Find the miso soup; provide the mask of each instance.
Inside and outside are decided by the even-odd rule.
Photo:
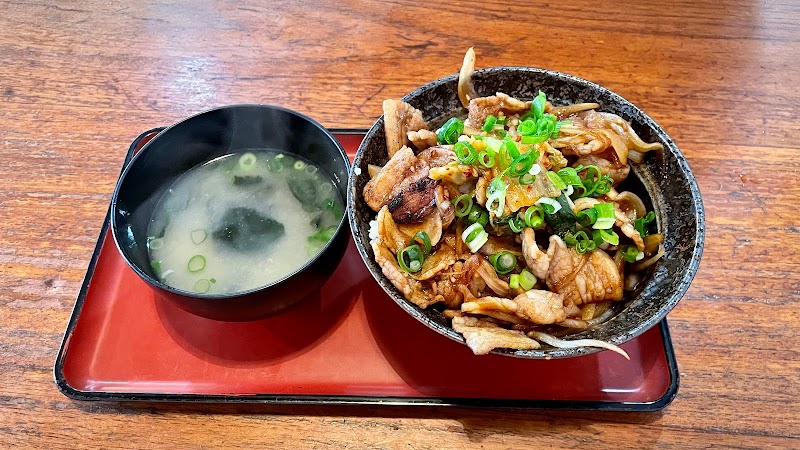
[[[196,167],[179,178],[159,200],[148,228],[148,251],[153,271],[163,283],[190,292],[222,294],[244,291],[260,287],[289,275],[317,254],[332,237],[343,215],[343,202],[329,175],[307,160],[273,150],[252,150],[222,157]]]

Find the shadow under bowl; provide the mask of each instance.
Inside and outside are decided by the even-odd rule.
[[[142,148],[123,171],[112,198],[111,227],[114,240],[124,260],[143,280],[156,289],[162,297],[191,313],[214,320],[233,321],[254,320],[280,311],[298,302],[320,288],[333,272],[343,257],[348,239],[346,218],[342,216],[333,237],[321,251],[293,273],[273,282],[252,290],[223,294],[202,294],[174,288],[160,281],[150,264],[147,242],[149,224],[160,199],[177,179],[193,168],[219,157],[252,149],[271,149],[303,157],[316,165],[330,176],[341,197],[345,198],[349,161],[341,145],[324,127],[308,117],[284,108],[266,105],[245,104],[216,108],[185,119],[162,131]]]
[[[563,73],[535,68],[517,67],[497,67],[476,70],[472,78],[477,95],[481,97],[501,92],[522,99],[533,99],[541,89],[555,105],[588,102],[600,103],[600,110],[616,114],[628,121],[645,142],[661,142],[665,151],[647,153],[643,164],[632,164],[632,171],[637,177],[629,177],[627,188],[639,194],[655,211],[660,232],[664,234],[664,256],[646,275],[635,291],[627,293],[623,301],[614,306],[618,312],[612,319],[591,329],[568,336],[563,339],[596,339],[619,345],[638,336],[661,321],[683,296],[698,270],[704,242],[705,220],[700,191],[685,158],[674,142],[658,124],[640,109],[617,94],[594,83]],[[465,344],[465,339],[451,328],[450,321],[435,307],[422,309],[406,300],[387,278],[375,261],[368,237],[369,223],[377,215],[365,202],[362,195],[363,189],[368,180],[368,164],[383,166],[388,160],[384,130],[384,121],[382,116],[369,130],[357,152],[347,187],[348,214],[356,246],[373,277],[396,303],[419,321],[448,338]],[[401,99],[421,111],[427,123],[438,126],[451,116],[467,115],[457,95],[458,75],[452,75],[427,84]],[[594,353],[602,349],[591,347],[560,349],[544,346],[536,350],[495,349],[492,353],[531,359],[567,358]]]

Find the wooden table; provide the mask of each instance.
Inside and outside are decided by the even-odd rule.
[[[800,148],[800,7],[792,2],[705,1],[675,3],[647,0],[618,3],[590,1],[521,6],[491,1],[429,2],[188,1],[183,3],[86,1],[26,2],[1,0],[0,5],[0,333],[0,447],[153,447],[426,448],[696,448],[702,445],[729,448],[800,448],[800,352],[796,349],[800,335]],[[306,113],[330,127],[368,127],[380,114],[381,99],[399,97],[423,83],[458,71],[465,48],[475,45],[479,66],[528,65],[563,71],[603,84],[642,107],[672,135],[690,162],[702,190],[708,221],[706,247],[701,270],[683,301],[669,316],[681,374],[681,387],[675,402],[660,414],[393,408],[290,408],[134,406],[77,403],[62,396],[52,382],[53,361],[103,219],[127,145],[140,132],[216,105],[249,102],[275,103]]]

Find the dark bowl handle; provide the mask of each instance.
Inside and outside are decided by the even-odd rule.
[[[128,157],[131,158],[146,144],[156,136],[167,127],[157,127],[146,131],[141,134],[134,140],[129,148]]]

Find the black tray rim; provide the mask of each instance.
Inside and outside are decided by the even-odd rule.
[[[663,395],[654,401],[644,402],[616,402],[569,400],[536,400],[430,397],[395,397],[332,395],[252,394],[235,395],[215,394],[180,394],[145,392],[137,393],[79,390],[68,383],[63,371],[71,340],[80,315],[108,228],[110,208],[107,212],[94,250],[62,340],[54,366],[54,382],[61,393],[72,400],[102,402],[200,403],[253,404],[278,405],[327,405],[438,406],[496,408],[638,412],[654,412],[663,409],[676,398],[679,387],[680,377],[673,345],[666,318],[658,324],[669,371],[670,383]],[[122,168],[126,166],[132,157],[136,148],[141,141],[164,130],[167,127],[158,127],[146,131],[138,136],[129,147]],[[349,128],[330,128],[331,134],[366,134],[367,129]]]

